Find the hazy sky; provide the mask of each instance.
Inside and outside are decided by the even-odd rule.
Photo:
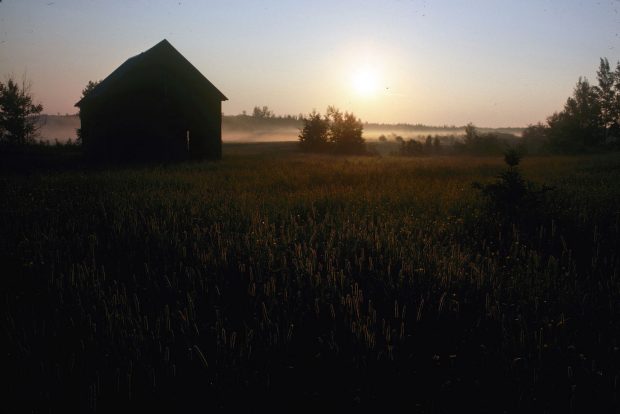
[[[438,0],[434,1],[402,0],[225,1],[5,0],[0,1],[0,77],[11,73],[19,77],[26,71],[37,101],[43,103],[46,113],[75,113],[74,105],[87,81],[102,79],[127,59],[166,38],[230,99],[222,105],[225,114],[235,114],[266,104],[278,114],[322,111],[331,104],[354,112],[365,121],[463,125],[470,121],[480,126],[522,126],[542,120],[562,106],[581,74],[594,81],[600,57],[608,57],[613,66],[620,58],[620,0]]]

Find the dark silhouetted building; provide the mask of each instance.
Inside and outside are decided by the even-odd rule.
[[[126,61],[101,82],[75,105],[80,108],[81,137],[85,151],[88,155],[96,158],[122,160],[154,160],[221,159],[221,123],[222,119],[221,102],[228,99],[165,39],[152,48]]]

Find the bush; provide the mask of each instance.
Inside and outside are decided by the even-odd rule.
[[[503,172],[498,176],[499,180],[493,183],[482,185],[478,182],[473,183],[473,187],[479,189],[487,201],[487,207],[489,208],[491,215],[503,221],[507,221],[511,222],[523,217],[523,213],[528,214],[533,214],[537,209],[541,201],[542,194],[552,189],[546,186],[539,187],[533,183],[524,179],[518,169],[518,165],[522,157],[520,153],[514,149],[510,149],[505,152],[504,161],[508,165],[508,169]]]

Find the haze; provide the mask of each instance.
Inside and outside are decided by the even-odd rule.
[[[254,105],[267,105],[277,114],[299,114],[333,105],[353,112],[367,122],[465,125],[468,121],[486,127],[521,126],[540,121],[561,108],[580,75],[594,80],[600,56],[615,64],[620,58],[620,1],[440,1],[286,1],[132,1],[65,1],[5,0],[0,3],[0,76],[28,74],[36,100],[43,104],[45,114],[76,113],[74,105],[87,81],[102,79],[127,59],[149,48],[165,37],[230,99],[222,106],[225,115],[251,111]]]

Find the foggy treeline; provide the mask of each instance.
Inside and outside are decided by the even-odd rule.
[[[224,141],[233,142],[263,142],[286,141],[297,141],[303,122],[304,114],[294,115],[275,115],[269,111],[268,116],[259,116],[252,114],[224,115],[222,119],[222,133]],[[396,124],[374,123],[364,123],[364,137],[369,140],[376,140],[382,135],[387,137],[396,136],[414,137],[422,139],[428,134],[443,136],[464,135],[466,126],[445,125],[439,126],[400,123]],[[80,125],[79,117],[75,114],[70,115],[41,115],[39,119],[40,126],[38,140],[51,143],[57,142],[64,143],[70,139],[74,142],[77,138],[76,130]],[[492,132],[519,136],[524,128],[478,128],[482,132]]]

